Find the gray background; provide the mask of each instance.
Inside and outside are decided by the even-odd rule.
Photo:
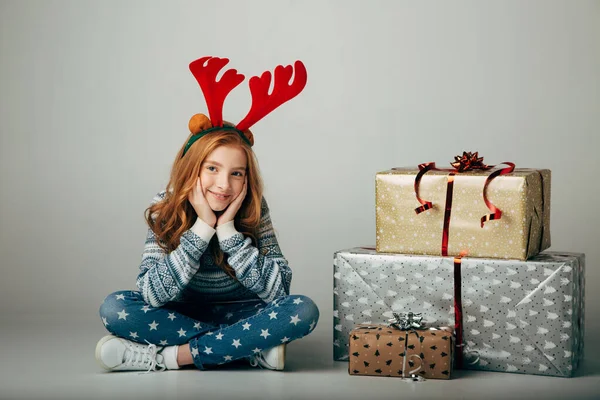
[[[552,250],[582,252],[587,255],[587,355],[597,349],[600,269],[598,192],[600,107],[600,2],[596,1],[229,1],[1,1],[0,8],[0,317],[3,339],[12,365],[26,365],[37,359],[36,379],[3,373],[0,396],[24,398],[42,391],[63,396],[80,382],[107,387],[126,380],[100,373],[91,356],[95,342],[105,333],[96,311],[108,292],[134,288],[146,230],[143,213],[155,193],[165,187],[173,158],[185,139],[190,116],[207,110],[202,93],[188,69],[189,62],[206,54],[230,58],[230,66],[248,77],[301,58],[308,69],[308,83],[303,93],[254,126],[255,146],[280,244],[294,271],[292,292],[310,295],[320,307],[322,317],[312,337],[290,345],[289,368],[303,369],[313,384],[297,383],[298,393],[308,393],[325,377],[307,371],[331,370],[329,395],[366,380],[347,378],[344,363],[332,363],[332,255],[335,250],[375,243],[375,172],[433,160],[444,166],[463,150],[478,151],[489,165],[509,160],[520,166],[552,169]],[[506,391],[506,381],[557,393],[566,381],[494,373],[460,383],[460,396],[468,396],[479,381]],[[237,123],[251,107],[247,80],[227,98],[223,116]],[[574,390],[597,392],[598,363],[591,362]],[[267,378],[268,393],[279,398],[296,381]],[[203,375],[181,370],[173,385],[185,385]],[[443,396],[447,387],[437,382],[428,385],[430,397]],[[379,387],[398,387],[398,380],[378,378]],[[78,353],[68,352],[70,341]]]

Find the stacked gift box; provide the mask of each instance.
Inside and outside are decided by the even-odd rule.
[[[571,377],[583,355],[584,315],[584,279],[585,257],[579,253],[548,251],[550,244],[550,170],[516,168],[510,163],[493,167],[486,166],[476,154],[463,153],[449,169],[436,167],[432,162],[413,168],[396,168],[376,174],[376,247],[357,247],[339,251],[334,254],[334,360],[349,362],[350,374],[406,376],[415,371],[425,377],[448,378],[452,365],[459,368]],[[440,365],[440,344],[428,345],[429,333],[452,340],[451,351],[441,352],[453,360],[446,374],[436,375]],[[391,324],[409,313],[422,316],[423,327],[401,330]],[[412,347],[395,351],[399,343],[408,340]],[[450,327],[454,335],[447,335]]]

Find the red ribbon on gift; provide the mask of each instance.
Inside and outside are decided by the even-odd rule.
[[[448,248],[450,221],[452,206],[454,177],[456,174],[476,169],[488,170],[502,164],[508,165],[508,167],[494,171],[486,179],[483,191],[483,198],[486,205],[491,212],[482,217],[480,222],[482,229],[486,221],[501,219],[502,215],[502,211],[493,205],[487,197],[487,189],[491,181],[498,176],[507,174],[511,172],[515,169],[515,164],[511,162],[502,162],[501,164],[488,166],[482,163],[484,157],[478,157],[478,152],[473,153],[464,151],[462,156],[455,156],[455,162],[450,164],[455,168],[453,169],[436,168],[435,162],[424,163],[419,165],[419,171],[415,179],[414,186],[416,197],[421,206],[416,208],[415,212],[419,214],[432,208],[434,203],[422,199],[419,195],[419,187],[422,176],[431,170],[444,171],[448,171],[448,181],[447,186],[441,252],[442,256],[448,256]]]
[[[432,208],[434,203],[422,199],[419,195],[419,186],[422,176],[431,170],[448,171],[445,209],[441,250],[442,256],[448,256],[448,248],[450,221],[452,207],[454,178],[456,174],[476,169],[487,170],[498,166],[483,164],[483,157],[478,157],[478,153],[463,152],[463,156],[455,156],[455,162],[451,164],[455,169],[447,169],[437,168],[434,162],[419,164],[419,171],[415,179],[414,187],[416,196],[421,206],[416,208],[415,212],[419,214]],[[461,269],[462,257],[466,256],[467,250],[462,250],[458,256],[454,258],[454,299],[456,346],[456,366],[461,369],[463,362],[463,344]],[[483,190],[483,200],[491,213],[483,216],[480,221],[482,229],[486,221],[501,219],[502,211],[493,205],[487,197],[487,189],[491,181],[498,176],[507,174],[515,170],[515,164],[511,162],[504,162],[497,165],[505,164],[509,167],[493,171],[486,179]]]
[[[462,258],[467,254],[466,251],[462,251],[458,256],[454,258],[454,300],[455,322],[455,346],[457,350],[455,353],[455,360],[457,368],[461,368],[463,363],[463,346],[464,348],[463,339],[462,314],[462,297],[461,268]]]

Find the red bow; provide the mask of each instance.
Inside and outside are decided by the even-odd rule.
[[[483,157],[478,157],[478,152],[470,153],[472,152],[463,152],[462,156],[458,155],[454,157],[455,161],[449,164],[459,172],[463,172],[474,169],[480,169],[484,170],[492,167],[483,163]]]

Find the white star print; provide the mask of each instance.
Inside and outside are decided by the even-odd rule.
[[[194,347],[191,350],[191,354],[194,358],[195,357],[199,355],[198,349]]]
[[[304,302],[300,299],[302,298],[297,297],[299,298],[294,299],[293,303],[295,304],[299,304]]]
[[[252,350],[254,354],[260,353],[261,351],[261,349],[257,348],[256,348]]]
[[[194,326],[195,329],[201,329],[201,324],[199,323],[195,323]]]
[[[130,314],[126,313],[124,309],[122,311],[117,313],[119,315],[118,319],[121,319],[126,320],[126,316]]]
[[[302,320],[300,318],[299,320],[298,314],[294,315],[296,316],[290,317],[291,319],[290,323],[293,323],[294,325],[298,325],[296,324]]]
[[[146,313],[149,311],[150,311],[150,307],[147,305],[145,305],[142,309],[141,307],[142,312],[143,310],[145,314]]]
[[[277,313],[273,311],[269,314],[268,314],[271,320],[272,319],[277,319]]]
[[[102,317],[102,320],[105,326],[109,325],[109,323],[108,323],[106,318],[104,317]]]
[[[228,355],[227,355],[225,356],[224,357],[225,361],[230,361],[232,360],[232,356]]]
[[[155,322],[157,321],[152,320],[154,321],[150,324],[148,324],[150,327],[149,331],[150,330],[157,330],[157,327],[159,324]]]
[[[210,347],[205,346],[205,350],[203,352],[207,354],[212,354],[213,352],[212,353],[212,348]]]
[[[169,313],[169,316],[167,318],[171,319],[172,322],[176,317],[174,313]]]
[[[236,347],[236,350],[240,345],[241,347],[240,339],[234,339],[232,345]]]
[[[315,321],[313,320],[310,325],[310,330],[313,330],[315,325]]]
[[[230,312],[228,313],[224,316],[228,319],[232,318],[233,316],[234,315]]]
[[[116,299],[119,300],[124,300],[124,295],[122,294],[118,294],[117,296],[116,294]]]
[[[249,330],[249,329],[251,325],[252,324],[250,324],[247,322],[242,325],[243,326],[243,330]]]
[[[179,335],[181,338],[182,336],[184,337],[186,333],[185,329],[184,331],[183,328],[180,328],[180,330],[176,332],[180,334]]]
[[[130,332],[130,336],[135,339],[136,338],[138,338],[138,336],[137,332]]]
[[[287,342],[291,339],[286,336],[280,340],[282,341],[280,342],[285,343]]]
[[[224,335],[222,333],[218,333],[216,336],[216,340],[222,340],[222,339]]]
[[[210,331],[205,334],[207,335],[211,335],[215,334],[211,331]]]
[[[262,336],[266,339],[270,335],[267,328],[266,330],[261,329],[261,333],[260,336]]]
[[[162,340],[158,343],[163,346],[167,346],[168,344],[167,340]]]

